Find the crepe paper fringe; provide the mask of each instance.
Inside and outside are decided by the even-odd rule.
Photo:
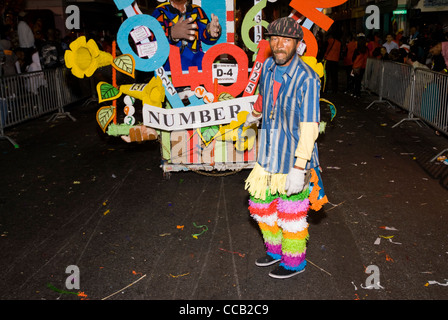
[[[291,239],[283,239],[282,242],[282,251],[284,255],[289,255],[294,256],[300,254],[302,254],[306,252],[306,246],[308,238],[304,238],[306,239],[295,240]]]
[[[311,169],[311,178],[310,183],[312,183],[313,184],[311,192],[309,196],[309,200],[311,204],[310,209],[314,210],[315,211],[319,211],[322,207],[324,204],[328,203],[328,199],[326,195],[321,196],[320,192],[321,188],[319,185],[319,177],[315,170],[316,169]]]
[[[281,247],[282,241],[282,233],[280,230],[275,234],[268,231],[261,230],[263,238],[263,239],[265,243],[268,243],[272,245],[280,245]]]
[[[281,244],[277,244],[265,243],[266,250],[267,254],[275,255],[282,256],[282,246]]]
[[[250,195],[257,198],[264,200],[266,199],[266,190],[270,189],[270,194],[274,194],[278,193],[285,194],[285,186],[287,174],[276,173],[272,174],[266,171],[265,171],[257,162],[246,180],[245,189],[249,191]]]
[[[259,226],[261,230],[263,230],[271,232],[271,233],[276,234],[280,229],[275,221],[274,225],[269,225],[265,223],[261,222],[259,222]]]
[[[277,210],[280,212],[287,214],[296,214],[301,212],[308,211],[309,205],[310,207],[310,202],[308,199],[296,201],[291,201],[287,200],[279,199],[277,205]]]
[[[308,228],[305,229],[299,232],[294,233],[288,232],[283,230],[283,238],[288,239],[296,239],[294,240],[307,239],[307,241],[309,237]]]
[[[300,262],[299,263],[300,259],[295,258],[291,258],[284,256],[283,256],[281,261],[280,266],[283,266],[285,269],[295,271],[299,271],[304,269],[307,263],[304,256],[302,261]]]
[[[256,203],[250,200],[249,201],[249,210],[252,215],[257,215],[261,217],[263,216],[275,214],[277,210],[277,201],[275,200],[270,203]]]
[[[307,222],[306,218],[301,218],[303,219],[288,221],[280,220],[279,218],[278,223],[279,227],[283,229],[285,231],[293,233],[300,232],[308,228],[309,224]]]

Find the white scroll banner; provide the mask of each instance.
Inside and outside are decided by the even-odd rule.
[[[144,104],[142,111],[144,125],[152,128],[167,131],[172,131],[193,129],[215,125],[227,124],[237,120],[237,114],[242,111],[251,112],[258,95],[250,96],[197,106],[170,109],[166,109]]]

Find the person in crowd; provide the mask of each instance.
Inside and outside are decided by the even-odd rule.
[[[395,62],[400,62],[401,60],[400,53],[398,48],[394,49],[392,49],[389,53],[389,60]]]
[[[351,75],[353,63],[353,55],[355,50],[357,46],[357,43],[355,38],[354,35],[350,34],[348,38],[348,41],[345,46],[343,63],[346,74],[346,89],[344,93],[347,93],[351,91],[353,86],[353,78]]]
[[[375,59],[380,60],[382,57],[381,51],[381,47],[379,47],[375,48],[372,52],[371,57]]]
[[[414,45],[414,44],[418,39],[420,35],[419,31],[417,26],[411,26],[410,31],[409,40],[409,44],[410,46]]]
[[[170,44],[179,47],[181,55],[182,70],[187,70],[191,66],[197,66],[200,71],[202,68],[202,59],[204,55],[202,47],[202,43],[213,45],[218,41],[221,35],[221,28],[218,17],[212,14],[210,21],[203,9],[199,6],[191,4],[191,0],[171,0],[171,1],[163,3],[156,7],[151,15],[159,21],[167,36]],[[170,71],[169,64],[169,60],[164,68]]]
[[[3,63],[1,75],[8,76],[17,74],[16,73],[16,71],[15,64],[17,60],[17,56],[15,54],[13,50],[11,50],[11,43],[10,41],[6,39],[2,39],[1,41],[0,39],[0,51],[2,51],[3,55]]]
[[[386,41],[387,42],[383,43],[383,47],[385,47],[387,51],[388,55],[392,49],[398,49],[399,47],[397,42],[393,41],[394,39],[393,35],[390,33],[389,32],[386,36]]]
[[[339,62],[341,50],[341,42],[338,38],[334,33],[329,33],[327,43],[327,48],[324,56],[326,67],[326,71],[329,82],[331,85],[331,89],[325,91],[329,93],[337,93],[338,89],[338,76]]]
[[[381,60],[389,60],[389,55],[387,51],[386,47],[382,46],[380,48]]]
[[[31,61],[31,57],[34,52],[35,48],[35,40],[33,32],[30,26],[26,20],[26,12],[20,12],[18,16],[19,21],[17,27],[17,31],[19,43],[19,46],[23,51],[25,55],[25,61]]]
[[[442,42],[440,41],[434,41],[431,46],[429,53],[431,56],[431,62],[430,69],[437,72],[447,73],[447,65],[444,58],[442,54]]]
[[[410,52],[407,57],[406,61],[406,65],[407,64],[411,65],[414,69],[418,68],[429,69],[426,65],[418,61],[418,57],[416,53],[412,52]]]
[[[375,33],[372,38],[368,40],[367,46],[369,51],[369,56],[372,56],[374,50],[377,48],[381,47],[380,40],[378,33]]]
[[[46,33],[46,37],[41,46],[40,50],[41,64],[44,69],[53,68],[57,67],[62,65],[63,59],[63,55],[62,48],[59,41],[57,41],[55,35],[56,31],[52,28],[49,28]]]
[[[273,55],[265,61],[260,78],[260,92],[253,111],[248,114],[244,126],[249,126],[262,120],[261,139],[257,162],[246,181],[246,188],[250,193],[249,208],[252,217],[258,222],[266,248],[266,254],[254,263],[261,268],[280,262],[279,266],[270,272],[269,276],[278,279],[290,278],[304,271],[306,264],[306,247],[309,236],[307,218],[309,209],[317,210],[328,201],[323,194],[323,186],[320,178],[319,161],[316,140],[319,134],[320,109],[319,105],[320,93],[320,82],[319,75],[299,57],[296,51],[303,36],[302,26],[290,17],[284,17],[273,21],[267,28],[267,34]]]
[[[353,62],[352,71],[354,79],[354,86],[353,95],[355,98],[360,97],[361,91],[361,84],[364,74],[367,62],[368,55],[369,55],[365,37],[363,34],[359,34],[357,40],[357,47],[354,53],[353,58]]]

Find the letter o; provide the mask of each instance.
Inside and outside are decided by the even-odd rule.
[[[236,97],[242,92],[243,92],[247,84],[248,78],[248,58],[245,52],[239,47],[235,45],[227,43],[223,43],[212,46],[203,57],[202,66],[204,77],[204,85],[208,92],[214,92],[214,88],[212,66],[216,57],[222,54],[227,54],[232,56],[236,61],[238,65],[238,74],[237,81],[233,84],[229,86],[218,85],[218,94],[225,92],[230,94],[234,97]]]
[[[117,44],[122,52],[132,55],[135,61],[135,67],[137,70],[149,72],[157,69],[164,65],[168,57],[170,51],[168,40],[159,22],[154,17],[144,14],[138,14],[140,15],[135,15],[126,19],[120,27],[117,36]],[[136,55],[129,44],[128,37],[130,33],[133,29],[142,25],[146,26],[152,31],[156,38],[157,44],[157,50],[154,56],[148,59],[143,59]]]

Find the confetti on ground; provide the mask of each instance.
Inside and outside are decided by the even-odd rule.
[[[48,283],[47,285],[47,289],[48,288],[56,292],[64,294],[69,294],[78,295],[78,293],[76,292],[62,290],[57,288],[52,285],[53,284]]]
[[[442,286],[448,286],[448,279],[445,279],[446,283],[439,283],[441,282],[431,280],[426,283],[425,286],[427,286],[435,284]]]
[[[403,243],[393,241],[392,238],[395,236],[383,236],[381,235],[375,240],[374,245],[379,245],[381,241],[381,238],[383,238],[394,244],[400,245]]]
[[[108,214],[110,211],[109,209],[107,210],[103,213],[104,216]]]
[[[158,235],[161,237],[172,235],[171,234],[171,233],[164,233],[162,234]]]
[[[183,230],[184,226],[185,225],[177,225],[177,229]]]
[[[219,248],[219,250],[227,252],[234,254],[236,254],[243,258],[245,257],[245,254],[243,254],[238,252],[234,252],[221,248]]]
[[[70,294],[75,295],[82,298],[81,299],[81,300],[85,300],[87,299],[87,295],[83,292],[79,292],[67,291],[59,289],[53,286],[52,284],[48,283],[46,287],[58,293],[65,294]]]
[[[381,226],[378,228],[391,231],[398,231],[397,229],[393,227]]]
[[[197,228],[203,228],[203,229],[200,233],[194,234],[192,234],[192,237],[196,239],[198,239],[198,236],[202,235],[202,234],[208,230],[208,227],[205,225],[200,225],[202,226],[195,225],[197,224],[193,222],[193,225]]]
[[[189,273],[182,274],[178,275],[173,275],[170,273],[169,275],[174,278],[184,277],[185,276],[189,275]]]

